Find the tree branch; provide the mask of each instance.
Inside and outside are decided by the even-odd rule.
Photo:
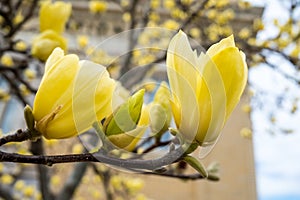
[[[30,7],[22,22],[21,22],[15,26],[13,27],[12,28],[7,35],[4,36],[7,38],[9,38],[13,36],[26,22],[30,19],[34,12],[35,7],[36,8],[38,1],[39,0],[33,0],[33,2],[32,2]]]
[[[44,200],[49,200],[53,199],[53,195],[50,190],[49,183],[49,174],[47,166],[39,165],[38,164],[37,168],[39,176],[39,183],[40,189],[43,199]],[[35,142],[31,142],[31,152],[35,155],[42,155],[44,154],[44,150],[42,140],[40,139]]]
[[[72,173],[67,180],[63,188],[60,192],[58,196],[55,198],[58,200],[67,200],[72,198],[76,189],[80,183],[86,171],[88,164],[89,163],[77,163],[73,169],[73,171]]]
[[[20,129],[16,131],[16,133],[4,136],[5,137],[0,138],[0,146],[1,146],[7,143],[12,142],[21,142],[27,140],[29,140],[32,136],[29,130],[24,130],[24,131]]]
[[[91,154],[92,153],[77,154],[55,155],[48,156],[38,155],[22,155],[14,153],[9,153],[0,151],[0,162],[9,162],[22,163],[41,164],[51,166],[54,164],[64,163],[79,162],[96,162],[103,163],[127,169],[137,169],[150,170],[154,170],[173,163],[179,160],[183,155],[185,151],[181,148],[177,148],[177,149],[159,158],[154,159],[150,160],[128,159],[122,159],[108,156],[104,154],[98,152]]]

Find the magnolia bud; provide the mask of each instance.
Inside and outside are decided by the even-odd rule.
[[[142,89],[137,92],[132,96],[123,104],[114,111],[104,122],[103,126],[105,135],[107,136],[116,135],[130,131],[136,128],[137,125],[140,118],[143,102],[144,90]]]
[[[162,82],[154,97],[154,101],[149,105],[150,107],[149,111],[150,109],[149,115],[150,113],[151,128],[152,132],[158,137],[160,137],[164,132],[168,130],[170,124],[171,118],[171,112],[170,101],[171,95],[166,83]]]

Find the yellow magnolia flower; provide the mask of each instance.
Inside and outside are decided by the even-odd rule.
[[[55,32],[56,31],[51,30],[47,30],[37,36],[33,41],[31,52],[33,56],[43,61],[46,61],[49,56],[56,47],[60,47],[62,49],[66,51],[67,47],[67,43],[66,39]]]
[[[33,113],[36,123],[36,128],[46,139],[58,139],[71,137],[81,133],[91,128],[93,122],[101,120],[106,117],[111,113],[111,101],[115,85],[115,81],[109,78],[109,75],[104,66],[88,61],[79,61],[79,58],[73,54],[64,56],[63,50],[57,47],[48,59],[45,65],[45,73],[43,77],[34,101]]]
[[[55,1],[57,2],[53,3],[50,1],[46,1],[42,2],[41,7],[39,12],[40,22],[40,31],[42,32],[49,29],[54,31],[60,34],[64,32],[66,22],[67,22],[71,14],[72,8],[72,7],[71,3],[67,3],[60,1]]]
[[[175,121],[180,133],[190,142],[196,142],[201,146],[207,146],[214,143],[218,137],[220,132],[229,116],[239,101],[246,84],[247,78],[247,66],[245,60],[245,56],[243,52],[239,51],[235,45],[233,36],[230,36],[211,46],[208,50],[206,54],[202,53],[198,56],[196,51],[193,51],[190,46],[186,34],[181,31],[174,36],[169,45],[167,56],[168,76],[172,93],[172,109]]]

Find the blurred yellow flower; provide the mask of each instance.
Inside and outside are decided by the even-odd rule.
[[[108,6],[106,5],[108,4],[104,1],[97,1],[93,0],[89,2],[89,8],[92,13],[101,13],[106,11]]]
[[[50,183],[51,181],[51,185],[53,185],[55,187],[59,186],[61,184],[61,180],[62,181],[60,176],[58,175],[53,175],[52,177],[51,175]]]
[[[219,25],[229,24],[227,23],[235,17],[235,14],[233,10],[231,9],[226,9],[225,11],[221,12],[218,13],[215,20]]]
[[[12,67],[14,64],[12,57],[8,54],[4,54],[1,58],[0,63],[1,61],[1,64],[7,67]]]
[[[251,3],[248,1],[243,0],[239,0],[238,2],[238,6],[242,9],[247,9],[251,7]]]
[[[251,107],[252,106],[248,104],[244,104],[243,106],[242,104],[242,111],[246,113],[250,113],[252,109]]]
[[[242,39],[246,39],[250,37],[251,33],[252,32],[248,29],[250,28],[243,28],[243,30],[242,28],[238,34],[238,36]]]
[[[0,100],[3,101],[8,101],[10,99],[10,95],[4,90],[1,88],[0,89]]]
[[[138,194],[137,196],[136,194],[136,199],[134,200],[147,200],[147,197],[143,194]]]
[[[16,46],[14,46],[16,50],[21,51],[25,51],[27,48],[27,44],[23,41],[19,41],[14,45]]]
[[[201,32],[200,32],[199,28],[193,27],[195,28],[191,28],[189,32],[191,36],[195,38],[199,38],[201,36]]]
[[[209,48],[206,54],[202,53],[198,56],[196,51],[192,51],[187,38],[186,34],[180,31],[170,42],[167,54],[167,71],[173,98],[172,103],[172,109],[174,118],[180,133],[190,142],[196,142],[201,146],[206,146],[214,143],[218,137],[222,128],[233,110],[239,101],[247,81],[247,66],[245,60],[245,56],[235,45],[233,36],[228,37],[213,45]]]
[[[46,61],[49,56],[56,47],[59,47],[65,51],[67,50],[67,43],[66,39],[55,32],[56,31],[50,30],[46,30],[37,36],[33,41],[32,45],[31,54],[35,57],[43,61]]]
[[[72,153],[75,154],[79,154],[83,152],[83,145],[80,143],[76,143],[78,144],[73,145],[72,149]]]
[[[298,46],[297,46],[291,51],[290,56],[297,58],[299,57],[300,53],[300,47]]]
[[[185,5],[189,5],[193,3],[195,1],[193,0],[181,0],[181,3]]]
[[[156,87],[156,83],[152,82],[154,83],[149,83],[143,84],[143,88],[148,92],[152,92]]]
[[[209,20],[210,19],[212,20],[215,19],[217,15],[217,11],[215,9],[211,9],[209,10],[208,10],[206,14]]]
[[[9,174],[3,174],[0,179],[0,182],[5,185],[10,185],[12,182],[13,184],[14,178]]]
[[[168,9],[170,9],[174,8],[176,4],[175,5],[175,0],[164,0],[163,3],[164,7]]]
[[[30,80],[34,79],[35,77],[36,79],[36,71],[32,69],[26,69],[24,72],[25,77]]]
[[[170,20],[172,19],[168,20],[167,20],[163,23],[163,27],[167,28],[168,29],[177,30],[179,28],[179,24],[174,20]]]
[[[248,128],[245,127],[240,130],[240,134],[243,138],[250,139],[252,138],[252,130]]]
[[[261,19],[255,19],[253,23],[253,29],[256,31],[263,30],[264,29],[264,25]]]
[[[77,37],[77,42],[79,46],[79,47],[83,48],[87,46],[89,41],[89,38],[85,35],[81,35]]]
[[[25,182],[23,180],[19,180],[15,182],[17,183],[14,184],[14,189],[18,191],[21,191],[25,186]]]
[[[160,0],[151,0],[150,5],[151,8],[154,9],[158,9],[156,8],[160,7]]]
[[[156,57],[152,54],[147,54],[142,56],[138,59],[137,63],[138,62],[137,64],[140,66],[141,66],[151,63],[155,60]]]
[[[131,16],[129,12],[125,12],[122,17],[123,21],[125,22],[129,22],[131,20]]]
[[[187,13],[183,11],[182,10],[177,8],[173,8],[171,11],[171,15],[173,18],[184,19],[187,17]]]
[[[51,148],[52,147],[53,147],[58,144],[59,141],[57,140],[53,140],[55,139],[49,140],[45,139],[44,141],[46,146]]]
[[[150,12],[149,19],[154,22],[158,22],[160,19],[160,15],[156,13],[152,12],[151,14]]]
[[[114,189],[119,190],[122,188],[122,180],[121,176],[117,175],[115,175],[111,177],[110,182],[111,185]]]
[[[220,0],[216,1],[216,2],[215,6],[218,8],[222,8],[228,5],[229,4],[229,0]]]
[[[39,12],[40,22],[40,31],[42,32],[49,29],[54,31],[60,34],[64,32],[66,22],[67,22],[71,14],[72,10],[72,4],[70,3],[66,3],[61,1],[57,1],[53,3],[50,1],[44,1],[41,3],[41,7]]]
[[[121,0],[120,3],[122,7],[127,7],[129,5],[129,1],[131,0]]]
[[[130,194],[134,194],[138,192],[142,189],[143,189],[144,185],[144,181],[142,179],[138,178],[129,178],[125,180],[124,183],[130,193]]]
[[[23,190],[23,193],[25,197],[32,197],[34,195],[35,191],[35,187],[32,185],[28,185],[30,186],[26,186]]]
[[[93,199],[100,199],[102,195],[101,196],[101,192],[97,189],[93,189],[92,192]]]
[[[20,11],[15,15],[14,19],[13,17],[13,22],[15,25],[21,23],[24,19],[24,17]]]
[[[33,108],[33,114],[36,121],[36,128],[46,139],[58,139],[71,137],[81,133],[89,129],[95,121],[99,121],[108,116],[111,112],[111,104],[112,96],[115,86],[115,81],[109,78],[109,74],[104,67],[89,61],[79,61],[79,58],[73,54],[64,56],[63,50],[57,47],[49,57],[45,65],[45,72],[35,98]]]

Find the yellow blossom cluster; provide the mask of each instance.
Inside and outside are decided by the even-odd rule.
[[[50,1],[45,1],[41,3],[41,7],[39,12],[40,24],[40,30],[41,32],[33,41],[31,52],[33,56],[45,62],[49,56],[56,47],[61,47],[65,52],[67,49],[67,42],[65,38],[61,35],[64,31],[66,23],[70,17],[72,8],[71,3],[65,3],[61,1],[58,1],[54,3]]]
[[[14,62],[11,56],[12,55],[6,54],[2,55],[2,56],[0,60],[1,64],[7,67],[12,67],[14,64]]]
[[[89,2],[89,8],[91,12],[95,14],[96,13],[102,13],[106,11],[108,6],[107,3],[108,2],[96,0],[93,0]]]
[[[89,43],[89,39],[87,35],[79,35],[77,38],[77,43],[80,48],[84,48],[87,47],[88,43]]]

